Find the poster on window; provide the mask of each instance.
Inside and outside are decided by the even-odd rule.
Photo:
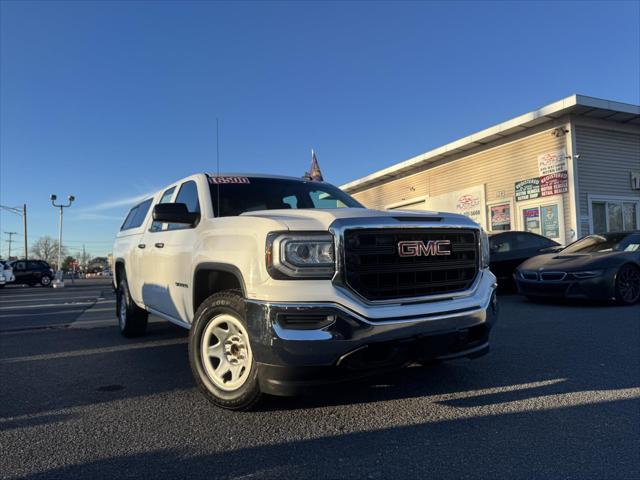
[[[510,217],[511,214],[510,209],[510,205],[508,202],[507,204],[493,205],[490,208],[491,231],[500,230],[509,230],[511,222]]]
[[[468,217],[480,225],[486,228],[486,213],[484,185],[477,185],[466,189],[447,193],[430,197],[427,201],[427,206],[430,210],[456,213],[464,215]]]
[[[523,210],[523,216],[525,231],[540,234],[540,210],[537,206],[533,208],[528,208]]]
[[[542,206],[542,235],[548,238],[560,238],[560,232],[558,214],[558,206],[557,204]]]
[[[567,162],[565,150],[564,149],[556,151],[550,152],[538,155],[539,176],[544,176],[568,170],[567,169]]]
[[[561,172],[554,173],[540,177],[540,186],[541,196],[548,196],[560,194],[568,192],[568,171],[563,171]]]
[[[540,197],[540,178],[537,177],[529,179],[520,181],[515,183],[515,193],[516,201],[523,201],[538,198]]]

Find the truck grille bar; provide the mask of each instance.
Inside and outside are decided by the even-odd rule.
[[[344,276],[347,285],[363,297],[370,301],[400,299],[458,292],[469,289],[477,276],[479,261],[478,240],[476,231],[471,229],[377,229],[353,229],[344,231]],[[451,255],[439,255],[401,257],[398,252],[398,243],[402,241],[420,241],[426,243],[435,240],[449,240]]]

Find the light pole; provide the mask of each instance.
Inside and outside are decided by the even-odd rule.
[[[50,197],[51,202],[54,207],[59,209],[60,214],[59,227],[58,261],[57,268],[56,277],[52,284],[53,288],[60,288],[64,287],[64,285],[61,259],[62,253],[61,249],[62,247],[62,239],[63,217],[63,209],[70,207],[72,203],[75,199],[75,197],[71,195],[68,196],[68,202],[66,205],[54,203],[57,199],[57,195],[53,194]]]

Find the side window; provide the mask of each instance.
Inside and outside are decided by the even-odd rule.
[[[142,225],[144,221],[149,210],[150,206],[152,202],[152,199],[148,199],[142,203],[137,207],[136,212],[132,220],[131,224],[129,228],[136,228]]]
[[[622,241],[620,246],[623,251],[631,252],[635,252],[640,250],[640,234],[634,234],[630,235]]]
[[[514,250],[513,239],[514,239],[512,234],[503,234],[490,237],[490,248],[491,252],[496,253],[501,253],[508,252]]]
[[[189,181],[182,184],[174,202],[175,203],[184,203],[187,207],[188,211],[192,213],[200,213],[200,209],[198,195],[197,186],[194,181]],[[184,225],[180,224],[169,224],[169,230],[188,228]]]
[[[531,249],[542,248],[544,245],[543,239],[535,235],[529,235],[525,233],[518,233],[517,235],[518,249]]]
[[[164,192],[158,203],[169,203],[172,197],[176,187],[171,187]],[[150,230],[152,232],[162,231],[163,227],[163,223],[161,222],[153,221]]]
[[[39,270],[42,268],[39,261],[29,261],[27,262],[28,266],[28,269],[31,270]]]
[[[130,225],[133,219],[134,218],[138,207],[136,206],[130,210],[122,225],[120,230],[122,231],[132,227]]]
[[[139,227],[143,223],[152,201],[152,198],[145,201],[132,208],[125,220],[121,228],[121,231]]]
[[[21,261],[13,264],[13,269],[17,270],[18,271],[22,271],[26,270],[26,262],[22,261]]]

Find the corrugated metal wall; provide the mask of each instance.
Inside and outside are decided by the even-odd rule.
[[[580,219],[588,219],[588,195],[607,195],[640,198],[640,191],[631,189],[630,171],[640,171],[640,129],[637,134],[583,125],[575,125],[576,141],[575,153],[581,155],[577,161],[579,204]],[[583,235],[588,234],[588,222],[581,221],[581,231]]]
[[[484,183],[487,203],[500,199],[500,191],[505,199],[514,196],[514,183],[518,181],[539,176],[537,158],[539,154],[566,148],[566,137],[554,137],[550,129],[461,158],[448,163],[353,194],[355,198],[370,208],[383,208],[387,205],[425,195],[434,196]],[[570,230],[570,205],[568,194],[563,194],[565,230]]]

